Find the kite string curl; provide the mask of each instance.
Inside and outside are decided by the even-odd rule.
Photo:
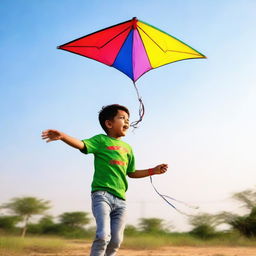
[[[142,121],[145,113],[145,108],[144,104],[140,95],[137,87],[135,82],[133,80],[133,84],[135,88],[138,99],[140,104],[139,107],[139,120],[133,122],[129,125],[135,129],[138,128],[138,124]]]

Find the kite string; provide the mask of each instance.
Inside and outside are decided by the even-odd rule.
[[[153,183],[153,180],[151,175],[150,177],[151,185],[152,185],[156,193],[166,202],[173,208],[178,212],[188,217],[193,216],[191,215],[186,213],[180,210],[175,206],[168,200],[165,198],[168,198],[179,203],[183,204],[188,207],[190,208],[197,209],[200,207],[190,205],[182,201],[178,200],[176,200],[176,199],[166,195],[161,194],[156,188]]]
[[[138,125],[142,120],[144,116],[145,112],[145,108],[144,104],[140,95],[137,87],[135,82],[133,80],[133,84],[135,88],[138,99],[140,104],[139,107],[139,120],[133,122],[129,125],[135,129],[138,128]]]

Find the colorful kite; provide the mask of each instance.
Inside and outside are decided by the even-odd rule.
[[[187,59],[206,58],[205,56],[176,38],[159,29],[137,19],[136,17],[130,20],[101,30],[74,40],[58,47],[58,48],[90,58],[115,68],[127,75],[133,82],[140,102],[140,119],[132,124],[135,128],[142,119],[144,114],[144,106],[135,83],[142,75],[152,69],[174,62]]]

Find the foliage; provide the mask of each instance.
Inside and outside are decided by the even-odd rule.
[[[256,190],[249,189],[238,193],[234,193],[232,197],[234,199],[243,203],[243,207],[249,210],[252,210],[256,205]]]
[[[245,190],[241,192],[233,194],[232,198],[238,201],[243,204],[241,206],[249,211],[249,214],[248,214],[244,216],[239,216],[235,214],[227,212],[223,212],[219,214],[218,215],[219,219],[222,220],[223,223],[227,223],[232,226],[232,228],[238,231],[243,235],[250,238],[255,237],[256,237],[256,190],[249,189],[251,190]]]
[[[194,228],[190,231],[190,235],[191,234],[202,239],[208,239],[213,238],[216,234],[216,232],[215,227],[219,224],[218,221],[218,220],[215,215],[211,215],[206,213],[200,213],[202,214],[195,215],[190,217],[190,223]]]
[[[69,227],[62,224],[60,224],[55,227],[58,227],[58,233],[54,233],[56,234],[66,238],[81,238],[92,237],[92,235],[90,231],[83,228],[77,227]]]
[[[230,223],[231,226],[235,229],[239,231],[239,232],[247,237],[256,237],[256,207],[253,207],[249,215],[245,216],[239,216],[233,219]]]
[[[90,223],[90,218],[88,217],[88,213],[84,212],[66,212],[59,216],[60,222],[61,223],[67,226],[75,228],[81,228],[85,225]]]
[[[221,212],[215,215],[217,225],[224,224],[228,224],[232,221],[237,217],[239,216],[236,214],[224,211],[222,212]]]
[[[28,227],[28,233],[33,234],[56,235],[65,237],[70,238],[78,238],[91,237],[91,231],[89,230],[84,229],[84,224],[89,224],[90,219],[87,217],[88,213],[84,212],[66,212],[59,216],[61,221],[60,223],[56,223],[53,221],[53,217],[49,216],[46,216],[40,219],[38,223],[34,224],[29,224]]]
[[[202,225],[208,225],[212,227],[215,227],[218,223],[218,222],[215,215],[213,215],[206,213],[199,213],[201,214],[190,216],[190,217],[189,221],[192,226],[196,227]]]
[[[5,204],[0,208],[4,208],[8,209],[14,214],[20,217],[24,222],[24,226],[22,230],[22,237],[24,237],[26,233],[28,223],[31,216],[35,215],[39,215],[43,214],[46,210],[50,208],[49,203],[49,201],[47,201],[33,197],[22,197],[20,198],[15,198],[11,199],[11,202]]]
[[[168,232],[168,230],[166,226],[165,221],[163,219],[155,218],[141,218],[139,224],[140,229],[142,232],[151,233],[164,233]]]
[[[249,190],[245,190],[241,192],[235,193],[232,196],[233,199],[240,202],[245,209],[249,210],[250,214],[243,216],[239,216],[236,214],[228,212],[221,212],[215,215],[205,214],[207,213],[197,215],[190,218],[190,224],[194,227],[190,234],[195,235],[204,239],[211,238],[215,236],[216,232],[215,228],[219,225],[224,223],[231,225],[232,228],[238,231],[243,235],[247,237],[256,237],[256,191],[251,189]]]
[[[46,210],[50,208],[49,203],[49,201],[41,200],[43,199],[38,199],[34,197],[23,197],[19,198],[15,198],[11,199],[11,202],[7,203],[2,206],[2,208],[6,208],[10,210],[15,214],[24,218],[27,216],[31,217],[30,216],[44,213]]]
[[[21,218],[18,216],[0,216],[0,229],[1,229],[5,230],[10,231],[14,229],[16,224],[21,221]]]
[[[53,220],[53,217],[48,215],[41,218],[38,223],[34,224],[28,224],[28,232],[34,234],[45,234],[49,233],[48,230],[52,228],[55,224]]]
[[[139,231],[138,230],[135,226],[131,225],[126,225],[124,234],[127,235],[131,236],[132,235],[138,234]]]
[[[209,239],[215,237],[216,233],[216,230],[211,226],[206,224],[202,224],[197,226],[191,231],[190,230],[190,234],[202,239]]]

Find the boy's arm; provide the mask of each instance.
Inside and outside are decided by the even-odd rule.
[[[166,164],[160,164],[153,168],[142,170],[137,170],[134,172],[127,173],[129,174],[127,175],[131,178],[141,178],[149,176],[156,174],[162,174],[166,172],[168,168],[168,165]]]
[[[55,130],[50,129],[43,131],[41,136],[42,138],[43,139],[47,141],[45,142],[52,142],[50,141],[60,140],[71,146],[80,150],[84,149],[85,146],[83,142],[64,133],[60,131],[56,130]]]

